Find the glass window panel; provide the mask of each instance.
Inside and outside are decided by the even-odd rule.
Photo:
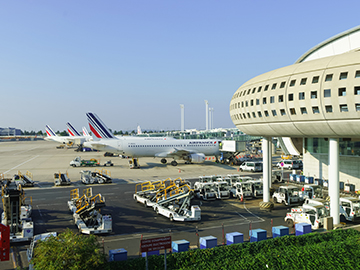
[[[334,74],[327,74],[325,78],[325,81],[332,81],[333,75]]]
[[[333,112],[332,107],[332,105],[327,105],[326,107],[325,105],[326,113],[332,113]]]
[[[343,80],[347,79],[348,73],[349,72],[342,72],[341,74],[340,72],[339,80]]]
[[[324,97],[331,97],[331,89],[324,89]]]

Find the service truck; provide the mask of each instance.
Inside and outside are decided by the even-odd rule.
[[[260,180],[251,180],[247,182],[251,183],[253,197],[255,198],[262,197],[263,195],[263,182]]]
[[[65,173],[57,172],[55,173],[54,174],[54,182],[55,186],[57,186],[70,185],[71,183],[68,173],[68,172]]]
[[[152,207],[156,202],[156,196],[158,192],[161,188],[163,183],[164,184],[164,188],[167,187],[167,180],[162,181],[158,180],[160,181],[152,181],[154,182],[149,181],[141,183],[136,184],[135,189],[135,193],[133,194],[133,198],[138,202],[144,204],[145,207]]]
[[[213,182],[209,182],[211,183],[204,183],[198,192],[196,192],[197,197],[202,199],[205,200],[216,200],[216,189]]]
[[[217,181],[219,182],[214,182],[214,184],[216,192],[216,198],[219,199],[229,199],[230,197],[230,187],[228,183],[229,182],[223,181]]]
[[[162,196],[160,201],[159,199],[156,204],[153,205],[153,208],[156,214],[162,215],[170,219],[170,221],[197,221],[201,220],[201,210],[199,206],[195,205],[190,206],[191,196],[192,190],[189,186],[185,185],[180,188],[175,186],[175,187],[170,186],[165,189]]]
[[[88,160],[82,159],[80,158],[82,157],[76,157],[75,159],[70,162],[70,166],[76,167],[87,166],[100,166],[100,164],[98,160],[93,158]]]
[[[304,200],[307,198],[311,198],[312,199],[317,198],[321,198],[322,196],[322,191],[320,186],[315,184],[305,184],[302,188],[300,194],[301,199]]]
[[[245,198],[252,198],[253,194],[252,189],[252,183],[249,181],[245,181],[247,182],[239,182],[235,183],[231,190],[231,192],[232,196],[239,199],[239,200],[243,200]]]
[[[75,189],[70,191],[70,201],[68,201],[68,209],[72,212],[74,221],[80,233],[87,234],[93,234],[112,233],[112,219],[111,215],[103,215],[99,212],[101,208],[105,207],[105,198],[100,194],[93,196],[92,193],[92,189],[88,188],[83,191],[83,194],[80,198],[79,193],[79,189]]]
[[[291,227],[295,224],[300,223],[306,223],[311,224],[312,229],[319,229],[324,223],[324,218],[328,216],[328,213],[324,205],[316,204],[304,204],[303,206],[292,208],[290,213],[287,213],[285,218],[284,219],[287,224]]]
[[[286,205],[298,204],[299,203],[302,201],[299,194],[299,188],[295,186],[280,186],[274,193],[272,197],[274,203],[283,203]]]
[[[340,215],[341,215],[347,220],[352,222],[359,219],[360,215],[360,200],[356,198],[352,197],[340,197]]]

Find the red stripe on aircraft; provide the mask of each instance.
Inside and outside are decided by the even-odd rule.
[[[91,130],[97,138],[102,138],[98,133],[92,126],[89,122],[90,131]]]

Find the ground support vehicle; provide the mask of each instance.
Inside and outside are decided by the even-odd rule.
[[[298,187],[294,186],[280,186],[274,193],[272,197],[274,203],[284,203],[285,205],[289,205],[301,203],[302,200],[301,200]]]
[[[86,185],[89,184],[95,184],[97,183],[97,179],[94,177],[93,176],[92,172],[89,170],[84,170],[80,171],[81,176],[80,177],[82,183]]]
[[[235,183],[231,190],[231,192],[232,196],[239,199],[240,200],[242,200],[246,198],[252,198],[253,196],[252,187],[252,183],[249,181],[245,181],[247,182],[239,182]]]
[[[34,185],[33,177],[31,172],[27,171],[25,175],[18,171],[18,174],[16,174],[13,176],[13,180],[17,185],[21,185],[23,187],[33,187]]]
[[[324,224],[324,220],[328,215],[326,209],[324,205],[316,204],[304,204],[303,206],[295,208],[292,208],[290,213],[287,213],[285,218],[284,219],[287,224],[291,227],[295,224],[298,223],[306,223],[311,224],[312,229],[319,229]]]
[[[101,184],[112,183],[111,172],[105,169],[100,170],[96,169],[95,170],[95,171],[91,173],[93,178],[95,178],[95,181],[99,184]]]
[[[280,169],[286,169],[293,170],[300,169],[300,162],[293,160],[281,160],[275,165]]]
[[[165,181],[155,181],[153,182],[149,181],[137,184],[136,184],[135,188],[135,192],[133,196],[134,199],[138,202],[144,204],[145,207],[152,207],[156,202],[156,196],[158,192],[161,188],[163,184],[163,182],[165,186],[168,180],[163,180]]]
[[[213,182],[209,182],[211,183],[203,183],[200,189],[196,192],[196,196],[204,200],[216,200],[216,189]]]
[[[72,212],[75,225],[76,225],[81,233],[86,234],[99,234],[108,233],[112,232],[112,219],[111,215],[101,215],[99,210],[105,206],[105,198],[100,194],[93,196],[92,193],[92,189],[88,188],[83,191],[83,194],[80,198],[79,193],[79,189],[71,190],[70,195],[70,201],[68,201],[68,209]]]
[[[352,197],[340,197],[340,215],[341,215],[347,220],[352,222],[359,219],[360,215],[360,200],[356,198]]]
[[[247,182],[251,183],[252,193],[252,194],[254,198],[258,198],[263,196],[263,182],[260,180],[251,180]]]
[[[306,198],[303,205],[306,204],[310,204],[323,205],[326,209],[327,216],[330,216],[330,202],[324,199],[320,198],[316,198],[310,199],[311,198]]]
[[[208,184],[209,183],[213,183],[213,177],[211,176],[200,176],[198,182],[197,180],[194,184],[194,189],[195,193],[199,192],[203,187],[203,186]]]
[[[70,162],[70,166],[76,167],[87,166],[99,166],[100,164],[98,160],[93,158],[94,159],[86,160],[80,158],[82,157],[76,157],[75,159]]]
[[[64,173],[58,172],[59,173],[54,173],[54,182],[55,186],[57,186],[70,185],[71,183],[68,173],[69,172]]]
[[[43,241],[47,241],[45,240],[52,236],[56,237],[58,233],[54,232],[48,232],[50,233],[45,233],[36,235],[34,236],[26,253],[29,266],[29,270],[34,270],[34,266],[31,262],[31,258],[32,259],[34,254],[34,250],[38,241],[40,240]]]
[[[189,186],[184,186],[181,188],[176,187],[174,190],[171,186],[164,190],[161,200],[158,200],[156,204],[153,205],[153,209],[154,209],[156,213],[164,216],[170,219],[170,221],[197,221],[201,220],[201,210],[199,206],[195,205],[190,207],[191,195],[192,191]]]
[[[111,163],[111,160],[109,160],[102,165],[106,167],[109,166],[113,166],[114,165],[112,161]]]
[[[2,187],[2,196],[3,210],[1,223],[5,225],[10,227],[10,242],[19,242],[30,241],[33,236],[34,228],[34,224],[30,218],[31,212],[31,206],[25,204],[25,195],[24,191],[20,185],[16,185],[13,181],[8,181]]]
[[[305,184],[302,188],[300,194],[301,199],[304,200],[307,198],[313,199],[316,198],[321,198],[323,197],[321,187],[315,184]]]
[[[228,183],[229,182],[224,181],[220,181],[218,182],[214,182],[214,184],[216,192],[216,198],[219,199],[229,199],[230,197],[230,187]]]
[[[262,172],[263,170],[263,166],[262,162],[260,162],[246,161],[248,162],[244,162],[239,166],[239,170],[242,171],[258,172]]]

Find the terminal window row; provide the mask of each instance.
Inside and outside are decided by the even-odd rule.
[[[241,119],[252,118],[256,118],[256,113],[254,112],[253,111],[250,115],[249,111],[248,113],[240,113],[239,115]],[[348,112],[348,105],[346,104],[340,104],[339,107],[339,111],[342,112]],[[268,110],[264,110],[263,115],[261,111],[256,112],[259,118],[260,118],[264,115],[266,117],[270,116]],[[310,111],[314,114],[319,114],[320,110],[318,106],[312,106]],[[333,111],[333,106],[331,105],[326,105],[325,108],[325,112],[328,113],[332,113]],[[306,107],[300,107],[300,114],[304,115],[309,113],[308,112]],[[355,106],[355,110],[356,112],[360,112],[360,103],[356,103]],[[296,109],[294,108],[290,108],[289,110],[291,115],[296,115]],[[280,109],[280,115],[285,117],[286,113],[285,109]],[[274,108],[271,112],[272,116],[276,117],[277,116],[277,112]]]
[[[241,92],[239,92],[239,96],[244,96],[250,94],[250,93],[261,92],[263,86],[259,86],[256,92],[256,86],[252,89],[245,90]],[[341,72],[339,76],[339,80],[344,80],[348,78],[348,72]],[[333,74],[327,74],[325,77],[325,82],[328,82],[333,80]],[[313,84],[315,84],[319,82],[320,77],[318,76],[313,76],[311,82]],[[300,85],[306,85],[307,81],[308,78],[302,78],[300,81]],[[292,79],[294,80],[291,80],[289,86],[291,87],[295,86],[296,82],[296,79]],[[355,71],[355,78],[360,78],[360,70]],[[287,81],[282,81],[279,88],[285,88],[286,82]],[[277,86],[277,83],[273,83],[271,87],[271,90],[275,90]],[[264,87],[264,91],[267,91],[269,87],[269,84]]]
[[[346,96],[346,87],[340,87],[342,88],[338,88],[338,96]],[[324,98],[331,97],[331,89],[324,89],[323,96],[324,94]],[[317,99],[318,95],[318,91],[315,90],[310,92],[310,98],[313,99]],[[360,86],[355,86],[354,89],[354,95],[360,95]],[[299,100],[305,100],[305,92],[299,92]],[[292,93],[288,94],[288,101],[293,101],[294,99],[294,95],[295,94]],[[278,98],[278,102],[284,102],[284,95],[279,95]],[[270,96],[269,101],[271,104],[275,103],[275,96]],[[267,98],[263,96],[262,103],[263,104],[267,104]],[[256,105],[260,105],[260,99],[256,99],[255,102]],[[254,106],[254,101],[250,99],[250,106]],[[245,101],[245,107],[248,107],[248,101]],[[237,107],[240,108],[240,102],[237,103]],[[241,102],[241,107],[244,107],[244,102]],[[235,109],[236,107],[236,102],[235,104]]]

